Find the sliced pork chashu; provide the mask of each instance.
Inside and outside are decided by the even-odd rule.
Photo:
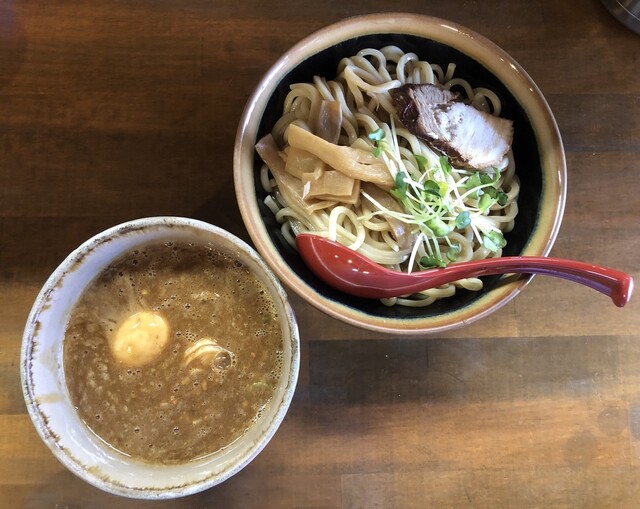
[[[459,94],[432,84],[404,85],[390,91],[399,119],[406,128],[415,135],[428,141],[437,149],[445,153],[454,165],[479,169],[499,165],[509,150],[513,139],[513,130],[512,121],[488,114],[462,102]]]

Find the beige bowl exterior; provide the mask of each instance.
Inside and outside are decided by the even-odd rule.
[[[329,315],[352,325],[376,331],[395,334],[435,333],[469,324],[494,312],[515,297],[532,278],[525,278],[500,286],[462,309],[419,319],[391,319],[363,311],[343,304],[316,291],[289,266],[272,242],[260,214],[255,190],[254,169],[254,146],[260,122],[270,97],[282,78],[302,61],[315,54],[342,41],[372,34],[407,34],[437,41],[455,48],[474,59],[498,77],[520,103],[530,120],[536,134],[543,175],[543,193],[535,229],[521,255],[548,256],[557,235],[563,215],[566,197],[566,161],[560,133],[549,106],[535,83],[515,60],[488,39],[458,24],[433,17],[399,13],[384,13],[351,18],[326,27],[302,40],[288,51],[274,64],[261,81],[248,101],[238,129],[234,157],[234,178],[239,206],[244,222],[257,249],[274,271],[288,287],[312,305]]]
[[[299,368],[299,337],[296,321],[286,295],[279,282],[255,251],[245,243],[222,229],[197,220],[169,217],[157,217],[137,220],[114,227],[92,238],[73,252],[53,273],[40,292],[29,316],[24,334],[21,359],[21,372],[24,396],[30,416],[40,436],[53,453],[70,471],[96,487],[113,494],[142,499],[167,499],[193,494],[220,483],[246,466],[268,443],[284,417],[293,396]],[[265,285],[273,297],[283,331],[284,345],[282,372],[275,396],[262,416],[247,434],[225,449],[207,457],[181,465],[160,466],[135,461],[107,446],[86,427],[74,409],[65,383],[63,365],[63,338],[70,311],[86,286],[111,262],[127,251],[149,243],[167,241],[197,242],[210,245],[241,260]]]

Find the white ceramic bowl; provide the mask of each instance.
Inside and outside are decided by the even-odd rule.
[[[315,74],[333,80],[340,60],[368,47],[380,49],[389,45],[395,45],[445,69],[449,63],[457,64],[455,75],[467,80],[474,87],[487,87],[497,93],[503,105],[502,115],[514,121],[513,143],[516,171],[520,180],[519,212],[513,230],[506,235],[508,244],[502,254],[544,256],[550,252],[562,220],[567,189],[565,156],[560,134],[550,108],[537,86],[520,65],[506,52],[481,35],[461,25],[442,19],[406,13],[383,13],[350,18],[326,27],[308,36],[283,54],[262,79],[249,99],[238,128],[234,157],[234,178],[239,208],[248,231],[257,249],[284,283],[308,302],[329,315],[348,323],[372,330],[395,334],[435,333],[469,324],[498,310],[518,294],[530,280],[531,276],[508,281],[498,276],[484,278],[484,288],[477,292],[457,291],[456,295],[422,308],[387,307],[378,301],[352,297],[330,288],[310,272],[296,251],[287,244],[280,232],[280,226],[264,203],[266,194],[260,184],[259,172],[262,164],[254,149],[256,141],[269,132],[282,114],[284,100],[291,84],[299,82],[311,83]]]
[[[299,366],[299,338],[296,322],[286,295],[278,281],[256,252],[244,242],[218,227],[191,219],[161,217],[137,220],[117,226],[97,235],[76,249],[52,274],[38,295],[27,322],[22,345],[21,370],[24,396],[29,413],[40,436],[58,459],[74,474],[104,491],[135,498],[154,499],[172,498],[195,493],[218,484],[236,473],[249,463],[268,443],[284,417],[294,393]],[[274,397],[262,417],[246,434],[229,447],[211,456],[184,464],[164,466],[133,461],[106,445],[85,426],[75,411],[66,386],[63,367],[63,340],[69,313],[84,289],[108,264],[126,252],[149,242],[180,241],[205,243],[239,259],[266,285],[274,300],[283,331],[284,351],[281,377]]]

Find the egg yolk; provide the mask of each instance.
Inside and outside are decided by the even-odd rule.
[[[117,360],[129,366],[142,366],[151,362],[161,354],[169,339],[169,327],[166,321],[158,314],[148,311],[143,311],[134,314],[125,320],[109,341],[112,353]]]

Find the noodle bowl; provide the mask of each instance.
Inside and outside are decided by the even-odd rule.
[[[295,248],[295,235],[302,231],[312,231],[338,241],[391,269],[410,272],[429,266],[500,256],[504,245],[502,233],[512,231],[518,210],[517,200],[520,188],[513,155],[509,153],[498,166],[478,170],[454,167],[441,153],[403,127],[398,118],[389,91],[405,84],[434,84],[458,92],[467,104],[497,116],[501,114],[502,105],[498,94],[485,87],[474,87],[467,80],[456,77],[456,63],[451,63],[444,69],[394,45],[379,49],[367,48],[339,61],[335,79],[315,76],[312,83],[293,83],[285,100],[282,114],[273,127],[271,134],[288,169],[292,150],[290,143],[292,125],[312,133],[322,121],[323,106],[330,103],[339,105],[341,119],[336,137],[338,145],[354,148],[373,155],[368,163],[381,165],[391,178],[392,188],[383,179],[380,187],[358,181],[358,197],[345,202],[338,199],[295,199],[283,188],[287,183],[275,172],[278,161],[261,166],[260,182],[267,195],[265,202],[281,225],[281,233],[291,246]],[[484,285],[480,279],[470,278],[413,295],[383,300],[385,305],[425,306],[445,297],[450,297],[460,288],[477,291]],[[400,191],[410,209],[399,206],[398,198]],[[485,192],[489,187],[498,199],[488,200]],[[401,236],[394,228],[399,224],[408,232]]]
[[[328,286],[309,269],[291,243],[297,231],[311,230],[335,238],[386,265],[417,271],[423,261],[451,263],[447,254],[458,261],[475,256],[548,255],[561,223],[566,192],[566,164],[561,140],[553,115],[536,85],[514,59],[481,35],[453,22],[416,14],[386,13],[349,18],[316,31],[285,52],[266,73],[248,100],[238,128],[234,154],[234,184],[241,217],[256,248],[287,287],[314,307],[344,322],[375,331],[397,334],[432,333],[459,327],[491,314],[518,294],[532,277],[486,276],[480,281],[466,280],[442,290],[452,294],[445,299],[416,294],[407,300],[411,306],[354,297]],[[474,112],[491,111],[490,119],[513,122],[512,150],[505,161],[492,162],[476,174],[498,186],[502,204],[491,204],[489,213],[474,216],[477,232],[454,224],[462,209],[456,207],[454,183],[437,175],[443,169],[440,154],[418,139],[402,135],[405,125],[389,115],[390,98],[396,97],[397,87],[407,88],[400,80],[444,83],[474,106],[459,103]],[[378,182],[361,182],[357,200],[341,203],[319,193],[311,200],[302,198],[305,183],[298,180],[299,198],[278,185],[272,171],[263,171],[264,162],[255,145],[270,135],[279,166],[285,168],[293,147],[316,131],[311,119],[317,110],[322,117],[322,96],[341,99],[354,115],[345,112],[338,139],[318,144],[315,156],[333,157],[336,152],[357,152],[359,160],[351,165],[353,171],[371,170]],[[434,171],[420,182],[426,191],[438,191],[446,207],[411,211],[412,216],[430,224],[439,236],[436,243],[417,240],[421,232],[415,223],[399,221],[405,205],[393,211],[388,203],[380,203],[380,194],[390,196],[398,186],[395,173],[401,172],[407,194],[418,195],[408,181],[418,182],[419,176],[411,172],[421,165]],[[456,182],[461,199],[470,189],[472,174],[462,168],[453,168],[449,177]],[[358,69],[352,74],[374,92],[347,86],[342,77],[348,61]],[[408,56],[398,72],[398,53],[384,48],[400,48]],[[465,195],[463,203],[470,215],[474,214],[472,196]],[[439,234],[446,230],[437,220],[454,229],[447,236],[454,249]],[[373,214],[377,207],[362,191],[386,208],[384,213]],[[484,252],[486,238],[495,240],[489,253]],[[375,49],[357,61],[358,52]],[[379,53],[383,55],[386,63],[381,70]],[[313,106],[313,98],[320,98],[320,107]],[[385,157],[393,163],[392,171],[386,166]],[[429,65],[416,65],[419,60],[428,60]],[[496,166],[501,176],[494,183]],[[399,150],[401,166],[393,154]],[[356,223],[363,224],[364,237]],[[361,115],[358,107],[369,111]],[[311,205],[313,213],[303,211]]]

